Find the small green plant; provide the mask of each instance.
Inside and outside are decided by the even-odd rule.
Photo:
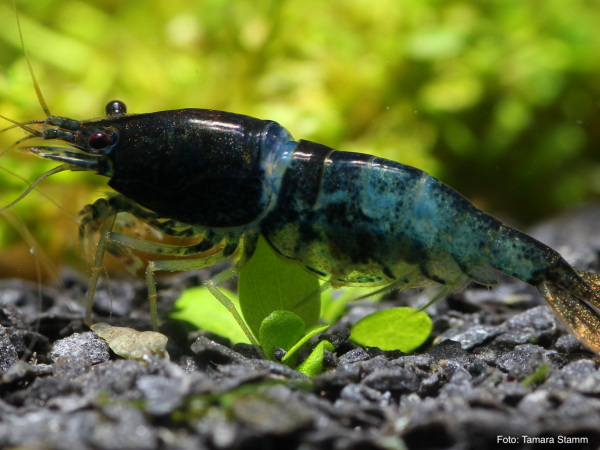
[[[335,301],[330,290],[321,295],[317,294],[320,286],[319,281],[297,264],[278,257],[261,237],[254,255],[239,276],[239,299],[233,292],[221,289],[233,302],[242,315],[247,325],[262,347],[267,358],[284,364],[310,376],[322,373],[325,350],[334,351],[333,345],[327,341],[321,341],[301,364],[297,365],[297,355],[308,343],[311,338],[325,330],[341,317],[348,302],[356,296],[356,291],[347,292]],[[411,351],[423,344],[431,332],[431,321],[425,313],[409,308],[392,308],[374,313],[360,320],[351,330],[351,339],[362,346],[375,346],[385,350]],[[188,322],[199,328],[209,330],[228,338],[233,342],[249,342],[229,312],[219,304],[205,288],[195,287],[185,291],[177,301],[171,318]],[[318,323],[320,319],[328,324]],[[303,301],[310,296],[310,301]]]
[[[360,345],[377,347],[383,350],[400,350],[404,352],[410,352],[421,346],[425,342],[432,330],[432,321],[425,312],[406,307],[382,310],[369,315],[358,321],[351,329],[351,340]]]
[[[276,255],[276,254],[261,236],[253,256],[240,274],[238,288],[241,312],[254,336],[258,336],[263,320],[274,311],[281,310],[294,312],[303,320],[306,326],[311,326],[317,324],[319,319],[321,305],[320,296],[316,296],[299,307],[296,306],[320,288],[319,280],[298,265],[284,260]]]
[[[174,311],[170,313],[170,318],[187,322],[199,329],[208,330],[227,338],[236,343],[250,343],[248,339],[231,314],[220,302],[216,301],[213,295],[204,287],[199,286],[190,288],[185,290],[176,302]],[[219,288],[222,293],[232,300],[238,311],[240,307],[237,295],[233,292],[223,288]]]
[[[527,387],[533,384],[541,384],[547,377],[549,372],[549,368],[547,364],[543,362],[537,369],[534,373],[530,375],[523,381],[523,385]]]
[[[259,339],[267,358],[273,360],[277,359],[275,353],[277,347],[282,349],[287,353],[281,358],[281,362],[291,367],[295,367],[298,352],[308,343],[311,338],[328,328],[328,324],[316,324],[306,328],[304,321],[297,315],[289,311],[279,310],[273,312],[266,318],[263,321],[260,328]]]

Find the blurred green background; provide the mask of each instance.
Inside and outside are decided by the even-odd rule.
[[[440,1],[423,0],[271,1],[241,0],[97,0],[93,1],[21,0],[18,5],[24,37],[39,84],[52,114],[80,119],[102,115],[106,102],[115,98],[125,101],[130,113],[194,107],[226,110],[280,122],[296,137],[316,141],[340,150],[370,153],[424,169],[472,200],[477,206],[514,224],[526,226],[580,203],[597,201],[600,191],[600,165],[598,119],[600,111],[600,9],[597,1],[532,0]],[[62,205],[64,211],[34,192],[14,208],[54,263],[81,261],[73,217],[84,205],[106,193],[105,179],[88,173],[60,173],[40,185],[44,192]],[[0,0],[0,113],[20,121],[45,118],[35,96],[20,43],[11,2]],[[0,276],[25,274],[33,264],[28,245],[20,235],[13,218],[0,220]],[[56,165],[11,151],[0,160],[1,165],[30,180]],[[23,182],[0,171],[0,201],[7,203],[26,189]],[[14,130],[0,135],[0,146],[5,147],[24,134]]]

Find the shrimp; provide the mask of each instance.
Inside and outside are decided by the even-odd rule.
[[[237,275],[252,256],[261,235],[278,255],[297,264],[324,281],[321,290],[346,286],[374,287],[373,295],[395,289],[404,290],[433,284],[441,287],[432,302],[452,292],[458,292],[472,282],[488,286],[498,285],[498,271],[507,274],[534,286],[571,333],[596,353],[600,351],[600,278],[595,274],[576,270],[550,247],[484,213],[456,191],[419,169],[371,155],[339,151],[311,141],[293,139],[290,133],[276,122],[228,112],[205,109],[185,109],[129,115],[121,101],[110,101],[102,118],[79,120],[51,115],[30,70],[46,118],[24,124],[2,117],[29,134],[12,145],[38,157],[62,163],[44,177],[65,170],[90,171],[108,178],[108,185],[117,192],[84,208],[81,230],[100,229],[87,303],[85,321],[90,324],[94,294],[106,250],[125,258],[131,250],[174,257],[201,255],[194,259],[149,261],[146,272],[153,327],[157,330],[155,271],[183,271],[207,267],[230,258],[234,265],[204,282],[212,294],[230,310],[254,346],[259,346],[230,301],[216,286]],[[200,243],[187,246],[165,245],[122,234],[113,230],[119,213],[129,213],[161,233],[179,237],[200,237]]]

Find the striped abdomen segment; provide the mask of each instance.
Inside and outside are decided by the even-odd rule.
[[[342,284],[382,285],[403,282],[407,285],[423,284],[430,280],[443,283],[448,278],[451,283],[461,273],[456,264],[449,268],[446,254],[439,260],[445,249],[430,249],[429,242],[421,236],[415,215],[419,209],[419,200],[424,184],[430,177],[418,169],[368,155],[335,151],[328,147],[305,141],[300,141],[283,176],[281,188],[274,207],[260,223],[261,232],[276,251],[288,258],[296,260],[323,278],[332,278],[334,283]]]

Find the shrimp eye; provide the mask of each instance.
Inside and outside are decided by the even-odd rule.
[[[109,134],[105,132],[98,131],[91,134],[88,139],[88,144],[92,150],[101,150],[109,146],[111,142],[111,138]]]
[[[126,114],[127,110],[126,111],[126,106],[124,102],[117,100],[113,100],[108,103],[105,108],[106,114],[110,116]]]

